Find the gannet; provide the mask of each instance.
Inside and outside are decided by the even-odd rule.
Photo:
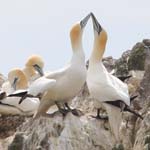
[[[38,98],[26,98],[26,100],[22,103],[19,105],[20,98],[15,96],[9,97],[6,96],[10,93],[2,92],[0,95],[0,114],[9,115],[7,114],[16,115],[29,115],[33,114],[38,107],[40,102]],[[27,89],[28,85],[28,83],[25,74],[19,69],[12,69],[8,75],[8,78],[10,82],[11,88],[12,89],[11,93],[15,93],[23,91]]]
[[[38,78],[44,75],[43,69],[44,65],[44,63],[41,57],[37,55],[31,55],[27,60],[25,65],[25,69],[24,67],[23,72],[24,72],[26,76],[28,81],[30,82],[28,83],[31,83]]]
[[[33,116],[37,117],[40,115],[46,115],[46,113],[50,106],[51,106],[57,103],[63,103],[67,102],[76,96],[76,95],[84,84],[86,80],[86,72],[85,61],[85,57],[82,45],[82,36],[85,25],[86,27],[87,22],[90,17],[90,15],[87,15],[83,20],[73,26],[70,32],[70,36],[73,53],[71,60],[68,64],[59,70],[57,70],[53,72],[47,74],[42,77],[41,78],[52,80],[55,80],[55,84],[52,84],[53,87],[46,91],[43,95],[40,102],[40,105],[35,115]],[[40,87],[37,82],[39,81],[37,80],[33,83],[37,83],[37,87],[36,88]]]
[[[27,79],[26,78],[24,74],[21,69],[17,68],[15,68],[11,70],[10,71],[8,74],[8,81],[4,82],[2,86],[2,89],[0,90],[7,92],[5,93],[10,94],[19,89],[27,89],[28,85]]]
[[[116,77],[109,73],[108,72],[104,66],[102,62],[102,57],[104,53],[106,45],[107,39],[107,34],[106,32],[101,26],[93,14],[92,12],[91,15],[93,23],[94,37],[94,41],[93,50],[89,60],[89,67],[87,73],[87,83],[91,96],[93,97],[97,100],[96,102],[96,106],[97,108],[101,106],[101,104],[103,104],[108,114],[110,126],[113,133],[117,141],[119,141],[119,129],[122,118],[121,112],[124,110],[128,111],[130,104],[130,96],[129,96],[127,84],[124,83]],[[136,114],[133,110],[132,113]]]

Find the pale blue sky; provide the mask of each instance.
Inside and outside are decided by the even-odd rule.
[[[78,0],[53,0],[0,0],[0,68],[0,72],[6,75],[12,67],[18,67],[23,68],[26,60],[29,55],[34,54],[38,54],[42,56],[45,62],[45,70],[52,70],[57,69],[61,67],[67,62],[68,62],[72,54],[70,43],[69,35],[69,31],[72,25],[78,21],[79,21],[91,11],[95,14],[101,25],[104,27],[108,34],[108,41],[106,49],[105,56],[111,55],[116,58],[120,57],[120,56],[124,50],[131,49],[136,42],[141,41],[145,38],[150,38],[150,1],[148,0]],[[87,59],[89,56],[91,51],[93,39],[92,25],[90,20],[85,31],[83,43]]]

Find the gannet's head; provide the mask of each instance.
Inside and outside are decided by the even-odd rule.
[[[90,14],[88,15],[82,20],[78,23],[73,26],[70,32],[70,37],[72,45],[72,48],[75,49],[80,45],[78,44],[81,44],[83,30],[87,23],[90,17]]]
[[[97,20],[93,13],[91,13],[92,20],[93,24],[94,34],[95,44],[96,48],[102,50],[103,49],[104,50],[106,45],[107,39],[107,33],[106,32],[101,26]]]
[[[27,60],[26,65],[25,63],[26,67],[27,67],[32,69],[33,71],[33,69],[39,73],[41,77],[42,76],[44,75],[43,69],[44,65],[44,63],[41,57],[37,55],[34,55],[30,56]]]
[[[13,69],[8,73],[8,79],[11,85],[14,89],[14,90],[23,89],[27,88],[28,84],[26,77],[22,70],[21,70],[17,68]]]

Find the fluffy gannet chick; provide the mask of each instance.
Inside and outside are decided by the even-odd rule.
[[[47,74],[43,77],[40,77],[44,79],[55,80],[55,83],[51,85],[54,87],[47,89],[47,90],[43,95],[40,102],[40,105],[35,115],[35,117],[38,117],[40,115],[45,115],[48,110],[50,106],[54,105],[56,103],[64,103],[70,100],[79,92],[81,88],[84,84],[86,80],[86,72],[85,61],[85,57],[82,45],[82,37],[84,28],[87,23],[88,19],[89,19],[90,15],[88,15],[81,21],[73,26],[70,32],[70,36],[73,53],[71,60],[68,64],[59,70],[57,70],[53,72]],[[41,79],[39,78],[38,80],[34,81],[34,84],[37,83],[37,87],[39,87],[37,82]],[[30,94],[32,94],[31,91]]]
[[[2,86],[2,91],[4,91],[8,94],[12,93],[17,90],[22,89],[27,89],[28,85],[28,83],[25,75],[22,71],[22,70],[18,68],[15,68],[11,70],[8,74],[8,81],[4,82]]]
[[[44,74],[43,70],[44,64],[44,63],[41,57],[37,55],[31,55],[27,60],[26,65],[25,63],[25,68],[23,69],[23,73],[24,72],[26,76],[28,81],[30,82],[28,83],[31,83],[35,80],[41,76],[45,75]]]
[[[93,14],[91,12],[91,15],[93,23],[94,37],[94,41],[92,53],[89,60],[89,67],[87,73],[87,83],[91,96],[95,98],[97,101],[96,106],[97,104],[97,108],[103,104],[108,114],[110,126],[113,133],[117,141],[119,141],[120,140],[119,135],[119,130],[120,124],[122,120],[122,115],[121,110],[131,111],[129,107],[130,103],[130,98],[127,85],[120,80],[116,77],[109,73],[104,66],[102,62],[102,58],[105,50],[107,39],[107,35],[106,31],[102,28]],[[134,111],[131,112],[134,113]]]

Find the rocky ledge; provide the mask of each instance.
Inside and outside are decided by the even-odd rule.
[[[0,149],[19,150],[149,150],[150,148],[150,81],[150,40],[146,39],[141,42],[136,44],[132,49],[127,51],[123,53],[120,59],[116,60],[111,57],[104,58],[103,61],[104,64],[110,72],[113,70],[113,72],[116,76],[125,75],[133,75],[127,82],[131,95],[138,95],[131,105],[134,109],[138,111],[144,117],[143,121],[129,113],[123,113],[123,121],[120,130],[120,135],[122,142],[121,144],[117,144],[111,131],[109,125],[107,121],[97,120],[91,117],[96,111],[93,105],[94,99],[89,96],[88,90],[86,84],[84,86],[79,95],[74,98],[71,103],[71,106],[79,109],[85,114],[79,117],[75,116],[71,113],[68,113],[64,118],[60,113],[56,113],[54,117],[52,118],[41,117],[34,120],[30,117],[26,118],[26,117],[3,116],[0,118],[2,121],[0,125],[0,134],[1,138],[0,145]],[[13,123],[13,127],[8,125]]]

